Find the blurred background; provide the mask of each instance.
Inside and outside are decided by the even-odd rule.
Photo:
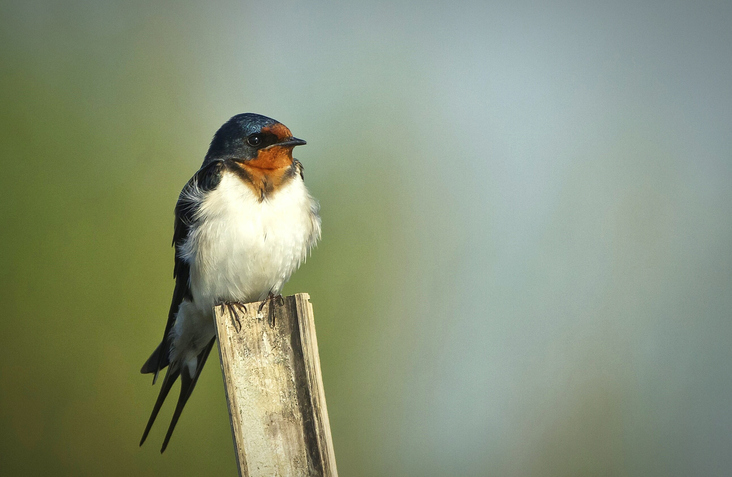
[[[284,291],[311,293],[338,467],[342,476],[722,476],[732,468],[732,2],[560,2],[310,2],[36,1],[2,1],[0,13],[0,194],[0,298],[4,311],[0,329],[0,471],[1,475],[137,476],[235,475],[236,469],[218,357],[213,355],[164,455],[158,453],[174,404],[167,402],[144,448],[137,445],[159,389],[138,371],[162,335],[173,286],[172,211],[180,189],[200,165],[214,131],[233,114],[250,111],[278,118],[309,144],[297,150],[309,188],[322,204],[323,241]]]

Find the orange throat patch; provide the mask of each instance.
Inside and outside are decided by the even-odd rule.
[[[260,150],[256,158],[245,162],[235,162],[243,173],[245,181],[255,193],[262,201],[268,195],[274,192],[292,177],[293,163],[292,146],[279,146],[275,145],[263,150]]]

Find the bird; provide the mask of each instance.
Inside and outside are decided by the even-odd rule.
[[[175,286],[162,341],[141,368],[142,374],[153,374],[153,386],[161,370],[167,368],[158,396],[140,442],[142,447],[166,398],[177,379],[181,380],[180,395],[160,452],[165,451],[182,411],[194,388],[215,341],[214,307],[219,304],[250,303],[279,297],[283,286],[305,260],[322,235],[318,203],[310,194],[304,183],[303,165],[293,157],[293,147],[305,145],[306,141],[296,138],[285,125],[274,119],[254,113],[242,113],[229,118],[215,133],[200,168],[184,186],[176,203],[173,240]]]

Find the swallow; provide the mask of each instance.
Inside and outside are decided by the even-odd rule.
[[[177,379],[181,379],[180,395],[161,450],[165,451],[181,413],[193,390],[215,342],[214,308],[217,304],[250,303],[278,296],[293,272],[302,264],[322,234],[318,204],[305,187],[302,163],[292,157],[294,147],[307,144],[304,140],[296,138],[286,126],[275,120],[258,114],[246,113],[233,116],[215,133],[201,167],[184,186],[175,207],[173,246],[175,250],[174,271],[175,286],[162,341],[142,367],[142,374],[153,374],[154,385],[161,370],[168,367],[160,391],[140,443],[144,443],[163,403]]]

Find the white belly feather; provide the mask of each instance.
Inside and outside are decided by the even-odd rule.
[[[270,197],[260,202],[251,189],[232,173],[225,172],[218,186],[210,192],[193,191],[190,199],[200,203],[196,219],[181,250],[190,267],[190,282],[193,301],[182,300],[171,333],[172,340],[170,354],[171,363],[181,359],[193,374],[197,364],[197,356],[215,334],[213,319],[213,306],[224,301],[246,303],[265,299],[269,293],[279,294],[284,284],[299,266],[320,237],[320,221],[317,202],[310,196],[301,178],[297,176],[279,189]]]
[[[297,175],[268,198],[260,202],[254,192],[233,173],[225,172],[218,186],[205,195],[197,216],[197,227],[192,229],[183,249],[191,271],[191,288],[196,308],[209,315],[213,306],[222,301],[252,302],[264,299],[270,293],[279,294],[286,281],[305,259],[310,249],[320,237],[320,222],[317,203],[309,194],[301,178]]]
[[[213,306],[224,301],[248,303],[265,299],[269,293],[279,294],[284,284],[299,266],[320,237],[320,221],[317,202],[310,196],[300,176],[295,177],[268,198],[260,202],[252,190],[231,172],[225,172],[217,188],[209,192],[193,191],[189,199],[201,203],[188,237],[181,249],[184,258],[190,266],[190,282],[193,301],[182,300],[171,333],[170,362],[182,360],[193,374],[197,363],[197,356],[214,335]]]

